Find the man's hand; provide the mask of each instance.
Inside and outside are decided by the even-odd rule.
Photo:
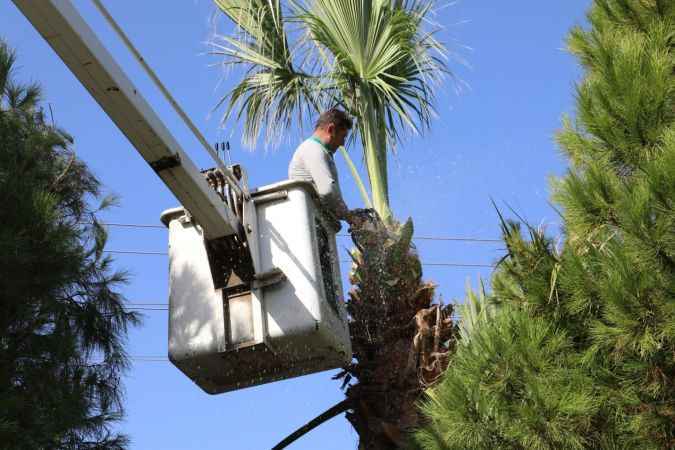
[[[369,221],[370,217],[374,212],[372,209],[355,209],[349,211],[347,215],[346,220],[350,225],[351,228],[357,229]]]
[[[360,215],[356,214],[352,211],[349,211],[347,215],[346,220],[352,228],[358,228],[363,224],[364,220]]]

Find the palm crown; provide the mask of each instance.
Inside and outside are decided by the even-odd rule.
[[[252,146],[264,131],[265,141],[270,142],[295,123],[303,123],[306,117],[328,107],[340,105],[356,119],[356,133],[361,142],[372,194],[372,203],[380,215],[387,220],[391,218],[388,195],[387,170],[387,149],[393,149],[405,131],[420,132],[427,127],[433,112],[433,85],[447,71],[443,58],[444,47],[435,38],[428,25],[432,2],[415,0],[308,0],[304,2],[291,1],[284,5],[278,0],[214,0],[217,5],[238,27],[238,33],[232,37],[224,37],[216,46],[216,53],[224,56],[226,65],[244,65],[246,76],[219,102],[226,105],[224,120],[234,117],[244,121],[244,142]],[[365,201],[369,203],[368,196],[362,188]]]

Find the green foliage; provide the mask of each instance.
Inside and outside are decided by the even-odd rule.
[[[459,314],[461,318],[459,325],[459,343],[463,345],[468,345],[471,339],[472,333],[484,324],[489,323],[494,319],[496,312],[496,308],[494,304],[489,301],[482,279],[480,281],[480,290],[476,293],[467,284],[465,303],[459,306]]]
[[[424,406],[430,425],[416,435],[423,448],[538,448],[675,449],[675,2],[663,0],[596,0],[588,15],[590,29],[575,28],[569,36],[569,47],[585,68],[585,77],[578,87],[576,120],[566,119],[557,140],[570,161],[570,169],[564,178],[554,181],[554,199],[563,212],[564,244],[560,252],[543,231],[528,227],[529,237],[524,237],[518,223],[501,220],[508,252],[492,277],[492,291],[486,300],[496,308],[496,317],[475,327],[466,345],[460,345],[442,383],[431,392]]]
[[[39,108],[40,92],[38,85],[23,86],[12,79],[13,52],[0,40],[0,205],[0,319],[0,447],[16,449],[57,448],[82,449],[125,448],[128,438],[112,431],[113,424],[122,417],[120,376],[129,363],[123,347],[128,326],[139,322],[135,315],[124,310],[122,297],[114,288],[126,280],[125,274],[113,271],[111,259],[102,253],[106,240],[106,232],[96,220],[96,211],[89,204],[101,195],[99,182],[69,148],[72,140],[66,133],[46,124]],[[107,206],[112,199],[104,198],[101,207]]]
[[[568,358],[573,344],[566,334],[556,330],[548,321],[532,317],[523,310],[504,308],[490,321],[483,322],[474,330],[468,343],[460,347],[450,363],[449,374],[439,386],[431,391],[423,405],[424,412],[431,418],[429,426],[418,434],[417,440],[426,449],[482,449],[505,448],[530,449],[580,449],[586,447],[585,432],[591,428],[592,417],[599,405],[593,394],[593,386],[589,377]]]
[[[238,28],[236,37],[224,37],[214,53],[224,56],[226,65],[243,67],[246,72],[240,83],[219,102],[228,104],[223,120],[233,117],[244,120],[244,143],[254,145],[263,130],[267,142],[272,142],[290,127],[304,124],[304,118],[338,104],[356,118],[356,134],[360,137],[375,209],[388,222],[391,218],[388,195],[387,149],[393,149],[406,129],[416,134],[427,128],[433,113],[434,86],[447,70],[443,59],[444,47],[435,39],[433,27],[429,26],[432,1],[403,1],[321,0],[291,1],[286,5],[278,0],[214,0],[216,4]]]
[[[426,294],[428,286],[424,286],[422,282],[422,267],[416,252],[411,244],[414,228],[410,218],[402,225],[398,225],[394,230],[381,224],[377,226],[366,225],[352,231],[356,248],[351,251],[350,255],[354,262],[350,276],[352,283],[365,293],[358,296],[368,301],[363,307],[370,309],[383,308],[406,309],[406,302],[414,301],[417,297],[416,289],[422,287]],[[389,315],[384,313],[376,315],[380,319]],[[422,295],[423,301],[427,301],[426,295]],[[402,319],[409,322],[409,316]],[[347,307],[356,307],[354,303]]]

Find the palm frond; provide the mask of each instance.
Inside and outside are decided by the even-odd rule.
[[[480,283],[480,289],[476,293],[467,284],[465,303],[460,306],[459,311],[461,316],[461,320],[459,324],[460,342],[466,345],[471,339],[471,337],[480,326],[484,325],[493,320],[496,314],[496,305],[490,302],[490,298],[486,295],[484,283],[481,278]]]
[[[346,101],[358,102],[364,88],[371,91],[382,110],[382,116],[376,119],[385,121],[389,144],[395,144],[400,138],[399,130],[403,128],[417,133],[427,128],[433,113],[433,87],[448,70],[443,60],[443,46],[435,38],[436,29],[428,30],[432,23],[428,17],[433,3],[426,1],[380,1],[366,2],[359,0],[310,0],[298,9],[298,15],[307,24],[310,33],[317,46],[327,49],[335,59],[331,74]]]
[[[433,115],[433,85],[448,71],[443,61],[442,45],[435,40],[433,29],[429,32],[431,1],[306,0],[293,3],[294,16],[307,27],[307,40],[312,42],[321,65],[331,69],[323,74],[334,89],[330,96],[338,97],[346,108],[357,120],[357,129],[362,145],[375,208],[387,223],[391,217],[388,194],[387,150],[394,150],[404,130],[417,134],[427,128]]]
[[[226,102],[227,107],[223,117],[223,123],[235,115],[237,120],[244,119],[244,143],[252,147],[265,129],[265,142],[270,143],[293,124],[302,123],[307,112],[318,108],[312,87],[316,81],[310,76],[296,69],[293,64],[293,55],[288,43],[284,26],[281,4],[279,0],[215,0],[216,5],[238,26],[238,31],[234,37],[221,37],[222,43],[214,43],[214,54],[224,56],[224,65],[244,67],[246,74],[238,85],[218,102],[217,108]]]
[[[214,0],[219,7],[237,26],[239,31],[235,37],[222,38],[214,53],[225,56],[224,65],[244,67],[246,73],[242,80],[219,104],[228,103],[224,120],[234,117],[244,121],[244,141],[251,146],[263,132],[268,143],[292,125],[302,124],[306,116],[337,105],[347,110],[356,120],[356,135],[361,141],[372,194],[372,204],[386,223],[391,217],[388,195],[387,150],[394,150],[406,131],[416,134],[427,129],[434,114],[434,85],[448,72],[444,59],[444,47],[435,38],[436,28],[431,19],[433,0],[290,0],[284,18],[280,0]],[[294,46],[289,46],[288,37],[294,37]]]

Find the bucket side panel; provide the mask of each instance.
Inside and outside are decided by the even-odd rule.
[[[314,200],[304,187],[287,187],[288,197],[284,200],[260,204],[258,210],[259,230],[261,234],[261,259],[265,271],[278,266],[288,278],[283,284],[265,288],[264,299],[267,310],[269,335],[273,348],[286,354],[291,358],[302,356],[327,357],[347,363],[351,360],[351,348],[343,297],[334,231],[316,210]],[[333,284],[330,289],[326,289],[322,272],[327,272],[328,282]],[[327,290],[332,296],[330,303],[325,297]],[[319,242],[319,233],[323,234],[323,246]],[[326,267],[322,270],[322,258]]]
[[[178,220],[172,220],[169,226],[170,307],[169,312],[169,353],[171,357],[179,359],[223,351],[225,347],[225,328],[222,292],[214,287],[202,234],[190,223],[182,223]]]
[[[283,271],[287,281],[264,289],[264,298],[268,319],[268,330],[270,339],[286,339],[307,334],[316,328],[320,317],[320,275],[317,271],[318,266],[312,246],[313,216],[310,207],[311,200],[304,190],[289,190],[287,200],[275,201],[261,204],[257,208],[261,258],[263,270],[269,270],[277,266]]]

